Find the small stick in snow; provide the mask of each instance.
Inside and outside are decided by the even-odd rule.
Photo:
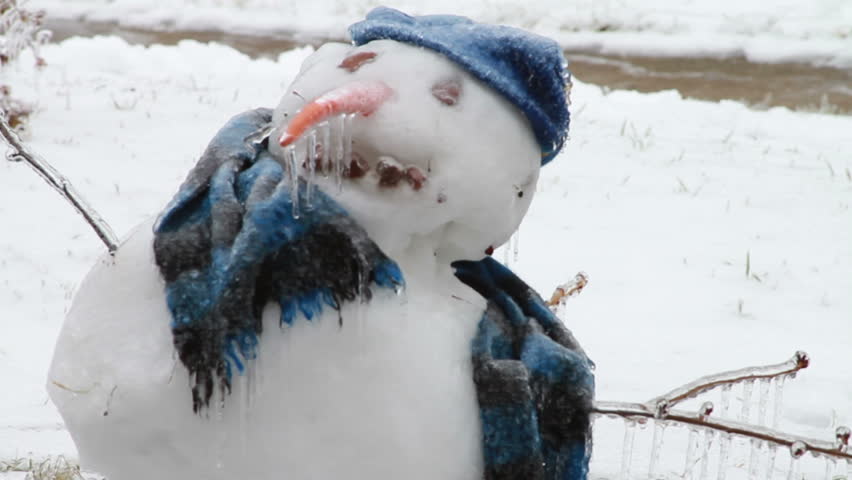
[[[40,175],[44,180],[61,194],[80,213],[106,246],[111,255],[119,247],[117,238],[108,224],[85,200],[76,190],[71,183],[45,160],[29,150],[23,143],[8,123],[4,115],[0,112],[0,133],[4,141],[13,149],[7,155],[8,160],[17,162],[24,161]]]

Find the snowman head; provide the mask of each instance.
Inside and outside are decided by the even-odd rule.
[[[514,29],[478,25],[460,17],[410,17],[391,9],[378,9],[351,29],[356,45],[326,44],[306,60],[275,112],[273,122],[279,127],[269,141],[272,152],[338,201],[388,254],[401,252],[416,239],[429,239],[439,255],[450,260],[482,258],[488,250],[505,242],[520,223],[532,200],[541,165],[556,154],[564,141],[568,121],[561,51],[548,48],[550,59],[538,49],[524,50],[527,45],[517,45],[517,38],[542,39]],[[547,68],[529,67],[521,54],[541,55],[530,60]],[[546,84],[551,91],[528,93]]]

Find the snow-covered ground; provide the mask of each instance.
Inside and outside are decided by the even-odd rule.
[[[844,0],[777,0],[761,1],[723,0],[539,0],[532,2],[519,2],[515,0],[477,0],[462,2],[451,0],[400,0],[389,2],[374,0],[313,0],[308,2],[288,0],[197,0],[182,2],[167,0],[31,0],[30,5],[46,8],[53,17],[117,22],[123,25],[159,29],[219,30],[265,35],[295,30],[339,38],[344,35],[346,27],[377,5],[391,6],[413,14],[450,13],[465,15],[485,22],[515,25],[553,37],[567,48],[613,54],[723,57],[744,56],[752,61],[765,62],[793,61],[845,67],[852,67],[852,2]]]
[[[606,91],[578,80],[574,88],[571,139],[561,156],[543,170],[536,198],[518,236],[519,257],[511,266],[544,295],[582,269],[590,275],[591,285],[567,307],[570,326],[596,363],[599,399],[643,401],[705,373],[785,360],[800,348],[812,355],[812,366],[787,387],[782,428],[830,439],[836,425],[852,423],[852,296],[852,117],[797,113],[780,108],[758,113],[734,102],[709,103],[682,99],[674,92],[643,94],[626,91]],[[284,53],[276,60],[252,60],[227,47],[186,42],[174,47],[132,47],[117,38],[73,39],[43,49],[49,66],[36,76],[25,58],[7,78],[17,95],[39,100],[39,112],[32,118],[30,145],[65,173],[120,234],[162,209],[210,138],[229,116],[249,108],[275,105],[308,49]],[[76,285],[104,249],[85,223],[26,166],[3,161],[0,165],[0,359],[0,460],[22,456],[75,455],[74,447],[43,387],[54,341]],[[607,445],[621,443],[611,428],[597,440],[599,455],[608,456]],[[597,462],[598,475],[617,470],[617,465]],[[147,2],[164,10],[167,2]],[[258,8],[263,1],[242,2]],[[88,2],[68,2],[77,8]]]

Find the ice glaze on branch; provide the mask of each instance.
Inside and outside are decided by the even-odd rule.
[[[616,416],[634,420],[638,418],[661,420],[714,430],[789,447],[792,457],[797,458],[808,452],[852,461],[852,454],[848,447],[851,434],[849,427],[841,426],[836,429],[834,442],[807,438],[756,425],[730,420],[711,417],[714,407],[712,402],[704,402],[697,412],[672,409],[678,403],[718,387],[757,380],[767,381],[792,375],[809,366],[810,360],[806,352],[797,351],[792,358],[782,363],[764,366],[749,367],[701,377],[644,403],[635,403],[612,401],[595,401],[592,412],[601,415]],[[571,281],[556,288],[548,304],[553,309],[581,291],[588,281],[588,276],[581,272]]]
[[[584,272],[578,272],[572,280],[556,287],[550,299],[546,302],[548,306],[554,308],[559,305],[565,303],[567,299],[579,295],[588,283],[589,279],[587,274]]]
[[[844,427],[838,427],[838,441],[832,442],[802,437],[759,426],[745,424],[740,422],[703,416],[701,412],[688,412],[684,410],[672,410],[664,418],[665,420],[687,424],[774,443],[791,448],[796,445],[797,452],[803,445],[805,449],[802,453],[809,451],[826,455],[852,460],[852,455],[847,448],[847,444],[843,443],[841,431]],[[654,413],[647,404],[622,402],[596,401],[592,412],[603,415],[614,415],[628,418],[633,417],[656,418]]]
[[[785,362],[774,365],[751,367],[705,376],[677,388],[665,394],[650,400],[646,404],[654,406],[655,413],[658,417],[663,416],[671,408],[683,401],[720,386],[754,380],[763,379],[767,380],[782,376],[793,374],[800,370],[809,367],[809,356],[804,351],[797,351],[791,359]]]
[[[705,402],[698,412],[670,409],[673,405],[719,386],[759,379],[769,379],[792,374],[808,366],[809,359],[806,353],[799,351],[787,362],[768,366],[752,367],[702,377],[670,392],[645,403],[596,401],[592,412],[602,415],[617,416],[628,418],[650,418],[695,426],[764,441],[791,448],[791,454],[796,458],[808,451],[851,461],[852,453],[848,450],[849,432],[848,427],[837,427],[835,442],[807,438],[764,427],[725,419],[711,417],[713,406],[711,402]]]
[[[5,115],[0,114],[0,134],[12,150],[7,155],[8,160],[17,162],[24,161],[32,168],[50,185],[72,204],[77,211],[82,215],[105,245],[110,253],[114,253],[118,246],[118,240],[110,227],[106,222],[85,200],[76,190],[71,183],[45,160],[27,148],[7,122]]]

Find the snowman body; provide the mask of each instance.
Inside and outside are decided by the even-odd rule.
[[[398,296],[391,291],[377,292],[369,304],[348,303],[339,313],[330,309],[312,321],[301,319],[291,327],[280,327],[278,308],[271,306],[266,311],[257,359],[249,364],[245,375],[234,379],[230,396],[214,398],[208,411],[193,414],[189,376],[174,354],[169,312],[163,298],[163,284],[152,258],[150,225],[143,225],[121,248],[115,258],[104,257],[83,282],[60,335],[47,385],[76,443],[82,464],[115,480],[210,478],[374,479],[378,478],[469,479],[481,477],[480,430],[468,348],[484,303],[478,295],[451,277],[426,279],[409,274],[406,292]]]
[[[245,374],[233,377],[229,394],[215,394],[208,409],[193,413],[190,376],[176,355],[163,281],[154,261],[152,223],[142,224],[122,245],[115,256],[102,259],[82,283],[60,334],[48,378],[48,389],[78,448],[82,465],[114,480],[211,478],[296,479],[481,479],[483,468],[480,419],[472,373],[470,344],[485,307],[485,300],[454,277],[450,261],[481,258],[489,248],[502,244],[517,227],[533,196],[540,160],[538,146],[521,112],[439,54],[388,40],[359,46],[328,45],[308,59],[275,114],[279,136],[306,101],[353,81],[382,81],[394,92],[375,112],[354,122],[353,147],[365,164],[366,174],[336,184],[336,178],[315,178],[316,186],[338,201],[403,272],[407,286],[402,293],[376,288],[370,301],[349,301],[310,320],[300,317],[291,325],[282,325],[277,305],[266,306],[256,359],[248,362]],[[378,172],[378,163],[390,157],[403,167],[414,166],[427,178],[419,185],[403,181],[389,186]],[[371,58],[351,70],[346,59]],[[449,92],[454,102],[447,102],[446,83],[462,89]]]

